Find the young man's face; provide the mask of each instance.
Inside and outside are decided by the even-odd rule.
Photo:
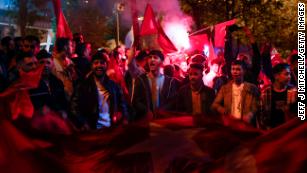
[[[232,78],[236,81],[242,80],[244,76],[244,71],[241,65],[231,65],[231,72]]]
[[[25,72],[29,72],[32,71],[37,68],[37,61],[36,57],[32,56],[34,57],[25,57],[23,60],[23,62],[21,62],[20,67],[21,70]]]
[[[210,67],[214,73],[218,73],[219,71],[219,65],[215,63],[214,64],[213,63],[211,67]]]
[[[92,64],[92,69],[96,77],[101,77],[106,73],[107,67],[107,63],[103,60],[97,59],[93,61]]]
[[[183,72],[187,72],[188,68],[187,62],[184,61],[180,63],[180,68],[181,68]]]
[[[54,64],[53,63],[53,62],[51,58],[42,58],[44,59],[40,59],[39,62],[40,65],[44,65],[44,69],[43,74],[45,75],[49,75],[51,72],[51,70]]]
[[[199,69],[195,68],[190,68],[188,71],[190,81],[192,85],[199,84],[197,83],[202,82],[203,75],[203,71]]]
[[[290,70],[291,69],[287,68],[283,70],[279,73],[274,75],[275,79],[275,82],[278,82],[285,86],[286,85],[288,85],[291,79]]]
[[[147,60],[149,67],[150,71],[154,71],[158,70],[162,63],[161,59],[157,56],[155,55],[150,55],[148,58],[148,62]]]
[[[37,55],[38,51],[39,53],[40,48],[37,42],[35,41],[24,40],[23,47],[23,51],[26,52],[31,52],[35,55]]]

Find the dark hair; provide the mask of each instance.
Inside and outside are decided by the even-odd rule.
[[[92,63],[96,60],[102,60],[108,63],[108,57],[106,56],[108,56],[105,52],[101,51],[96,52],[92,57],[91,62]]]
[[[40,45],[40,39],[36,36],[32,35],[27,35],[24,39],[24,40],[31,42],[35,41],[36,43],[36,45]]]
[[[192,68],[197,69],[203,71],[204,69],[204,65],[200,63],[191,63],[189,66],[189,68]]]
[[[149,54],[144,50],[140,51],[136,57],[136,61],[142,61],[143,60],[147,57],[148,57]]]
[[[174,66],[169,64],[169,65],[164,66],[163,73],[164,71],[164,75],[171,77],[175,76],[174,75]]]
[[[234,65],[239,65],[243,68],[244,72],[247,68],[247,66],[245,62],[241,60],[234,60],[233,62],[232,60],[231,66]]]
[[[35,55],[31,52],[27,52],[19,51],[16,56],[16,63],[20,63],[21,62],[25,59],[24,58],[28,57],[32,57]]]
[[[77,44],[76,47],[75,52],[78,56],[79,57],[83,57],[84,53],[86,49],[86,45],[90,43],[79,43],[81,44]]]
[[[152,50],[149,52],[149,56],[152,55],[158,56],[161,60],[162,61],[164,61],[164,54],[159,50]]]
[[[5,36],[7,37],[3,37],[1,40],[1,45],[4,47],[9,47],[10,41],[13,39],[9,36]]]
[[[298,62],[299,56],[298,58],[298,54],[294,54],[290,56],[290,64],[292,64],[296,63],[297,60]]]
[[[19,36],[18,37],[14,37],[14,41],[15,43],[19,41],[23,41],[25,39],[23,37]]]
[[[274,66],[272,72],[273,70],[273,75],[275,75],[279,73],[288,68],[290,69],[290,66],[286,63],[280,63]]]
[[[191,57],[191,61],[190,59],[191,63],[196,63],[201,64],[205,63],[206,59],[206,57],[200,54],[196,54],[192,56]]]
[[[49,53],[44,49],[42,50],[38,51],[40,52],[36,55],[36,57],[38,60],[46,58],[51,58],[52,55]]]
[[[73,40],[76,44],[80,44],[81,42],[81,37],[83,37],[83,34],[79,33],[74,33],[73,36]]]
[[[56,48],[57,52],[60,52],[65,51],[66,47],[65,49],[65,46],[69,46],[70,39],[69,38],[61,37],[59,38],[57,38],[56,43]]]

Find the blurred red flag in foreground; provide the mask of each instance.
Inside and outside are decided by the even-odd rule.
[[[154,37],[164,53],[168,53],[177,52],[177,48],[175,47],[171,41],[167,36],[159,23],[156,21],[154,13],[152,8],[150,4],[147,4],[142,25],[141,24],[140,35],[141,37],[148,36],[157,36],[155,37]],[[147,43],[150,44],[154,44],[152,43]]]
[[[75,135],[71,137],[60,138],[55,141],[54,149],[47,151],[36,150],[36,153],[46,153],[30,155],[32,159],[26,159],[30,163],[35,161],[31,168],[49,168],[45,171],[64,172],[81,172],[85,173],[102,172],[123,173],[164,172],[168,173],[217,172],[241,172],[247,173],[258,172],[262,173],[277,172],[305,172],[307,156],[303,150],[306,146],[306,130],[307,124],[302,121],[294,120],[261,136],[262,133],[254,129],[244,129],[243,126],[239,128],[233,127],[231,123],[226,127],[218,123],[206,124],[200,127],[193,126],[193,116],[183,116],[156,120],[146,125],[135,124]],[[20,165],[15,159],[15,165]],[[176,116],[177,114],[170,113],[170,115]]]
[[[255,172],[260,173],[283,172],[283,173],[306,172],[307,168],[306,161],[307,163],[307,155],[305,150],[307,143],[307,125],[306,121],[302,121],[296,118],[291,121],[259,137],[254,140],[247,143],[235,149],[231,152],[227,153],[224,158],[220,160],[215,164],[215,168],[210,171],[206,171],[212,173],[217,173],[236,172],[240,173],[247,172],[251,173]]]
[[[38,87],[42,72],[44,67],[40,65],[40,67],[33,71],[25,73],[26,72],[21,71],[20,74],[20,78],[2,93],[1,92],[0,97],[3,102],[1,110],[2,113],[8,113],[14,121],[16,119],[21,115],[24,116],[28,118],[32,117],[34,110],[32,103],[29,96],[28,91],[30,89],[36,88]]]

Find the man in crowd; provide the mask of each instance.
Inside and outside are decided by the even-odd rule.
[[[21,71],[25,72],[29,72],[37,68],[38,63],[37,59],[32,52],[20,52],[17,56],[16,58],[17,68],[19,72]]]
[[[212,109],[216,111],[223,116],[229,118],[243,121],[247,123],[255,124],[255,115],[258,109],[259,96],[259,92],[257,87],[253,84],[244,81],[244,74],[246,69],[243,61],[236,60],[231,63],[231,74],[233,80],[224,85],[220,90],[217,95],[212,105]]]
[[[30,52],[35,56],[37,55],[40,50],[40,41],[38,37],[37,36],[29,35],[25,37],[23,43],[23,51],[26,52]]]
[[[44,67],[41,80],[40,81],[38,88],[30,90],[29,93],[30,91],[31,100],[35,109],[36,110],[41,109],[45,106],[55,111],[57,111],[61,112],[64,117],[66,117],[67,105],[67,101],[65,97],[64,86],[62,82],[51,73],[51,70],[53,66],[53,62],[51,58],[51,54],[50,54],[45,50],[41,50],[37,55],[37,57],[39,64],[43,65]]]
[[[103,56],[98,55],[100,54],[95,54],[92,58],[91,67],[92,65],[92,73],[86,76],[86,78],[78,84],[76,90],[73,95],[71,101],[71,112],[74,119],[75,119],[76,125],[82,129],[88,130],[89,129],[101,129],[106,128],[117,125],[125,118],[127,118],[127,109],[126,105],[121,88],[107,77],[106,73],[107,67],[107,59]]]
[[[175,101],[176,99],[176,111],[188,113],[193,114],[194,116],[195,123],[198,124],[202,122],[202,120],[208,116],[212,115],[212,113],[210,109],[212,103],[213,103],[215,96],[214,90],[204,85],[202,78],[203,78],[203,72],[204,66],[201,64],[195,63],[191,63],[188,71],[189,77],[189,83],[180,88],[178,92]]]
[[[157,109],[167,109],[165,107],[167,102],[170,98],[174,97],[176,93],[179,86],[179,82],[176,79],[168,77],[160,73],[160,69],[163,63],[164,57],[161,51],[155,50],[151,50],[147,58],[147,62],[149,66],[149,74],[143,74],[138,77],[135,82],[134,92],[132,96],[132,104],[135,110],[137,115],[136,119],[148,119],[157,118],[154,112]]]
[[[73,64],[70,58],[71,54],[72,56],[73,48],[72,41],[68,38],[58,38],[56,41],[56,53],[53,60],[54,62],[54,67],[52,71],[54,75],[58,78],[63,82],[66,95],[68,99],[70,98],[73,92],[73,83],[75,79],[76,81],[77,76],[73,66]]]
[[[291,118],[296,117],[297,113],[297,94],[296,87],[289,84],[291,79],[291,75],[290,66],[284,63],[281,63],[274,66],[273,71],[273,84],[264,89],[261,95],[261,112],[259,124],[261,128],[268,129],[276,127],[284,123]]]

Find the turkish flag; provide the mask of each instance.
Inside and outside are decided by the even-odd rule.
[[[72,39],[72,33],[66,20],[62,10],[61,7],[61,1],[59,0],[53,0],[52,3],[53,1],[54,10],[56,18],[57,23],[57,27],[56,38],[58,38],[63,37]]]
[[[160,24],[156,21],[154,13],[152,8],[150,4],[147,4],[146,10],[145,11],[143,23],[142,23],[140,31],[140,36],[142,37],[143,41],[143,48],[145,47],[151,49],[157,49],[161,48],[162,49],[164,53],[168,53],[177,52],[177,49],[170,40],[165,33]]]
[[[36,150],[36,154],[23,156],[21,152],[13,155],[25,157],[14,162],[14,167],[11,166],[10,173],[18,170],[26,163],[32,167],[25,167],[26,170],[30,168],[35,170],[40,167],[41,172],[61,172],[63,171],[69,173],[78,172],[91,173],[93,172],[132,173],[154,172],[153,173],[167,172],[178,173],[207,172],[211,173],[222,172],[246,172],[251,173],[256,172],[260,173],[283,172],[289,173],[298,172],[305,172],[306,166],[307,156],[304,151],[307,141],[306,135],[307,125],[306,121],[301,121],[297,118],[277,128],[265,133],[249,127],[242,127],[237,128],[238,122],[227,126],[217,123],[210,123],[199,126],[194,125],[192,115],[171,113],[163,112],[165,117],[172,117],[152,121],[147,124],[142,124],[136,123],[123,126],[76,134],[71,137],[63,137],[53,141],[55,145],[49,150]],[[9,159],[5,164],[0,164],[0,168],[6,169],[11,163]]]
[[[236,23],[236,19],[232,19],[234,20],[225,21],[227,22],[220,23],[214,26],[215,28],[214,45],[216,47],[224,48],[225,42],[226,31],[226,27],[232,25]]]
[[[199,35],[195,35],[189,36],[189,37],[191,48],[192,51],[197,50],[204,53],[208,58],[210,60],[215,59],[215,54],[211,39],[209,41],[208,34],[197,34]]]

